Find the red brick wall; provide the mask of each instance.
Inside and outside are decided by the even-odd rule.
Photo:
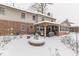
[[[34,28],[33,24],[31,23],[26,23],[20,22],[10,21],[0,20],[0,35],[10,35],[11,33],[16,34],[18,32],[21,34],[26,34],[33,33],[35,31]],[[26,25],[23,27],[25,27],[23,31],[21,28],[22,24]],[[13,29],[14,30],[11,29],[12,27]]]
[[[62,35],[66,35],[70,33],[65,32],[59,32],[58,34],[59,36]]]

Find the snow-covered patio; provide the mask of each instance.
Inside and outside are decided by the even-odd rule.
[[[50,37],[45,37],[47,38],[43,37],[40,37],[40,38],[45,40],[45,45],[41,46],[33,46],[28,43],[28,40],[33,39],[34,39],[32,35],[30,39],[27,39],[26,35],[24,35],[23,37],[22,35],[22,39],[20,36],[18,36],[14,39],[13,39],[7,44],[2,48],[0,48],[0,54],[3,56],[75,56],[75,54],[73,50],[65,46],[61,41],[61,37],[56,36]]]

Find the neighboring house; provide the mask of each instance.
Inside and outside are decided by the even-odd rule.
[[[75,22],[70,21],[67,19],[60,24],[67,26],[69,26],[65,28],[63,29],[67,30],[68,28],[69,27],[69,29],[68,31],[71,32],[79,32],[79,24],[73,23]]]
[[[34,24],[42,21],[47,21],[54,22],[57,20],[49,16],[41,14],[36,12],[32,12],[23,10],[17,8],[4,5],[0,4],[0,35],[7,35],[20,34],[30,34],[35,32],[36,30]]]
[[[70,28],[70,32],[79,32],[79,24],[73,23],[75,22],[70,21],[67,19],[62,23],[66,23],[65,26],[67,24]]]
[[[74,24],[76,23],[72,24],[71,25],[70,31],[73,32],[79,32],[79,24]]]
[[[72,26],[70,25],[71,21],[70,23],[68,19],[67,19],[64,21],[60,23],[63,24],[65,26]]]
[[[60,23],[61,24],[60,29],[60,34],[68,34],[70,31],[71,24],[70,26],[71,21],[70,23],[68,19],[65,20]]]

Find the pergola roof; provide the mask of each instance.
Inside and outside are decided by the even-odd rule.
[[[56,22],[46,21],[41,21],[34,24],[35,25],[45,25],[43,24],[51,25],[62,26],[67,27],[71,27],[69,26],[63,25]]]
[[[53,25],[61,25],[55,22],[47,21],[41,21],[34,24],[37,25],[44,24]]]

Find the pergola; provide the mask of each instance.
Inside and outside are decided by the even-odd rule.
[[[49,27],[50,27],[51,31],[54,29],[55,29],[56,26],[59,33],[59,28],[60,24],[55,23],[57,22],[45,21],[40,21],[42,22],[35,23],[35,27],[42,26],[43,26],[44,30],[43,33],[44,31],[44,35],[46,38],[47,34],[46,36],[47,32],[47,31],[50,32],[46,29]],[[37,30],[36,28],[35,30]],[[53,25],[53,28],[52,27]]]

